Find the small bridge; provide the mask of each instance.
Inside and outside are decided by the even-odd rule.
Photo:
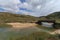
[[[36,24],[42,25],[42,22],[53,23],[53,26],[52,24],[53,28],[56,28],[55,24],[56,26],[56,21],[54,20],[38,20],[40,21],[36,22]]]

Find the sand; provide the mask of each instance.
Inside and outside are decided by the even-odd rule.
[[[12,25],[13,28],[24,28],[33,27],[37,25],[38,24],[32,23],[7,23],[8,25]]]

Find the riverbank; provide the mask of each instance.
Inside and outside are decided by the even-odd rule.
[[[7,23],[5,24],[10,25],[14,28],[27,28],[36,26],[38,24],[32,23]]]

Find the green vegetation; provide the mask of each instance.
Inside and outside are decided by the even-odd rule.
[[[49,16],[36,17],[28,15],[18,14],[11,13],[5,12],[0,12],[0,23],[4,23],[11,22],[24,22],[22,23],[26,22],[30,22],[29,23],[35,22],[39,20],[52,19],[57,21],[55,22],[60,22],[60,12],[55,12],[51,14],[47,15]]]
[[[31,35],[21,37],[20,35],[18,36],[14,35],[16,36],[11,36],[7,39],[10,40],[59,40],[59,38],[57,36],[48,34],[49,33],[41,32],[37,32],[30,34]]]
[[[56,22],[60,23],[60,12],[55,12],[51,14],[50,13],[47,17],[46,15],[46,18],[56,20]]]
[[[32,23],[37,21],[38,19],[38,17],[34,17],[29,15],[18,14],[5,12],[0,12],[0,27],[4,27],[7,26],[5,27],[9,26],[9,27],[11,26],[4,23],[11,23],[15,22],[26,23]]]
[[[12,26],[4,23],[0,23],[0,28],[7,28],[5,27],[9,28],[7,27],[12,27]]]
[[[13,22],[23,22],[23,23],[27,22],[31,23],[37,21],[38,19],[39,18],[27,15],[17,14],[4,12],[0,12],[0,23],[4,23]]]
[[[56,28],[60,29],[60,23],[56,23],[55,27],[56,25]]]
[[[55,12],[49,15],[47,15],[51,18],[60,18],[60,12]]]
[[[60,23],[60,12],[55,12],[53,13],[52,13],[46,16],[39,17],[41,21],[42,20],[47,20],[45,19],[52,20],[56,20],[57,23]]]

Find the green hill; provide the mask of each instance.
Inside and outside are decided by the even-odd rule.
[[[58,18],[59,20],[60,16],[60,12],[55,12],[53,13],[48,15],[47,17],[54,18]]]
[[[53,13],[52,13],[45,17],[45,18],[50,19],[57,20],[55,21],[60,23],[60,12],[55,12]]]
[[[60,12],[55,12],[53,13],[52,13],[46,16],[39,17],[40,20],[47,20],[45,19],[52,20],[57,20],[55,21],[60,23]]]
[[[16,22],[27,23],[27,22],[30,23],[38,21],[40,19],[41,20],[50,19],[57,20],[55,21],[60,22],[60,12],[55,12],[48,15],[47,16],[37,17],[32,16],[28,15],[18,14],[5,12],[0,12],[0,23],[4,23],[11,22]]]
[[[38,18],[33,16],[27,15],[17,14],[5,12],[0,12],[0,23],[4,23],[11,22],[34,22],[38,20]]]

